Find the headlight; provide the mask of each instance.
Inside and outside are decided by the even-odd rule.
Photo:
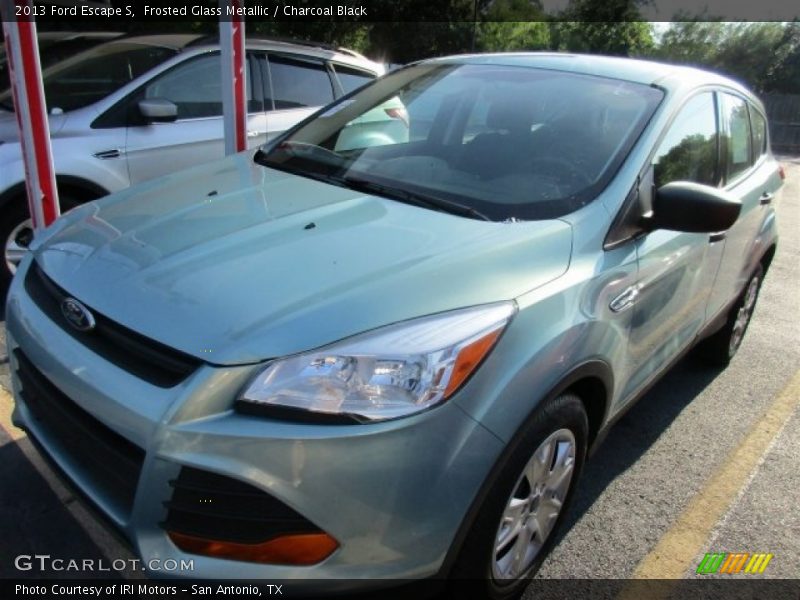
[[[271,362],[250,383],[236,403],[241,411],[280,414],[289,410],[296,415],[337,417],[364,422],[385,420],[408,415],[427,409],[447,399],[461,387],[493,347],[515,311],[514,303],[506,302],[448,312],[412,320],[371,331],[318,350]]]

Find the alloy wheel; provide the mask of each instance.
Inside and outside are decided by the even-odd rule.
[[[510,580],[520,578],[536,558],[555,525],[570,487],[575,466],[576,448],[575,435],[568,429],[559,429],[547,437],[537,448],[523,470],[506,504],[495,538],[493,553],[492,570],[494,578],[500,580]]]
[[[737,313],[731,334],[729,346],[729,356],[733,356],[738,349],[743,339],[746,330],[749,324],[756,301],[760,282],[759,276],[753,276],[750,281],[743,297],[742,303]]]
[[[16,272],[17,267],[28,251],[28,246],[33,237],[32,223],[29,218],[14,227],[6,239],[4,256],[8,270],[12,274]]]

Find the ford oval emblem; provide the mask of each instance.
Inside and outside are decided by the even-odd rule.
[[[60,307],[63,315],[71,326],[80,331],[91,331],[96,325],[95,320],[92,314],[82,303],[71,297],[67,297],[61,303]]]

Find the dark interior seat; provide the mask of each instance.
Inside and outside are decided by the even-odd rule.
[[[463,147],[458,163],[458,168],[488,179],[506,175],[519,169],[531,152],[533,140],[532,128],[533,122],[533,112],[530,107],[518,101],[496,100],[490,107],[486,119],[486,127],[490,130],[477,135]]]

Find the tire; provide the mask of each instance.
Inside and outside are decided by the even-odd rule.
[[[715,366],[726,367],[739,349],[752,317],[757,300],[764,274],[763,266],[759,264],[751,275],[746,286],[729,312],[725,325],[719,331],[700,343],[698,347],[699,352],[704,361]]]
[[[2,218],[0,222],[0,239],[3,245],[3,259],[0,263],[0,298],[4,298],[17,265],[25,253],[26,249],[32,238],[32,233],[30,217],[27,201],[24,195],[13,199],[2,207]],[[81,202],[70,196],[66,195],[59,200],[63,212],[77,206]]]
[[[494,600],[506,600],[517,597],[524,591],[530,577],[537,571],[549,550],[570,503],[585,460],[588,438],[588,419],[582,402],[576,394],[566,393],[542,404],[523,427],[502,465],[501,470],[481,507],[452,570],[450,595],[455,598],[486,598]]]

